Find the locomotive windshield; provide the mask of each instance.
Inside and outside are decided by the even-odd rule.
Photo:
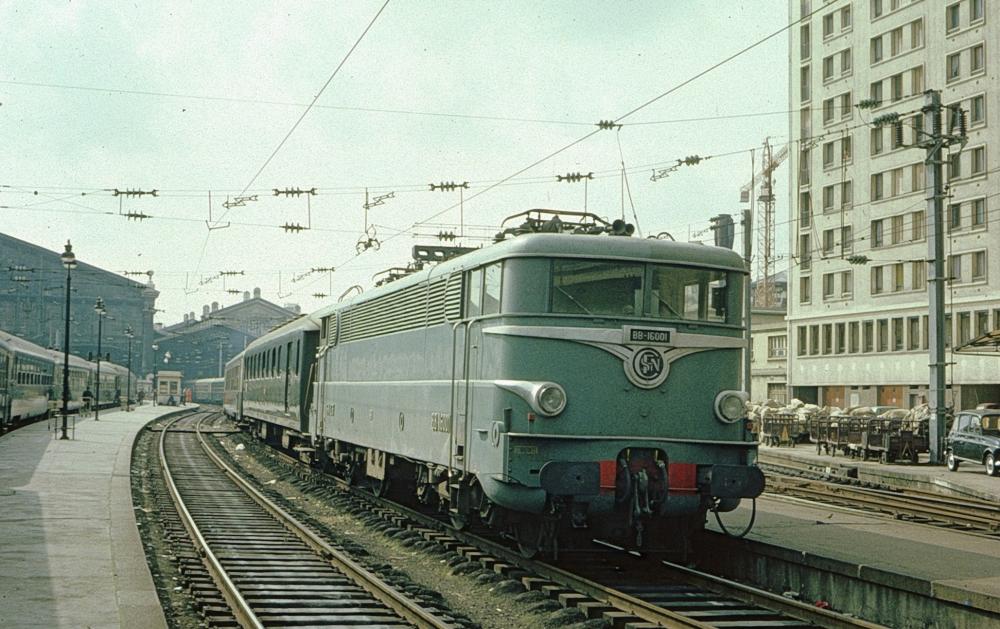
[[[648,317],[660,319],[699,321],[715,323],[739,323],[740,311],[740,288],[742,279],[738,273],[719,270],[675,265],[557,259],[553,261],[552,280],[552,313],[629,317]]]

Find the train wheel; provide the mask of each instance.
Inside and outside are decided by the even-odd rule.
[[[451,512],[449,516],[451,524],[455,529],[460,530],[466,530],[468,527],[468,518],[463,514],[455,512]]]
[[[386,497],[390,490],[391,482],[387,471],[386,475],[383,479],[369,478],[368,481],[368,487],[373,494],[378,497]]]
[[[532,559],[538,555],[541,544],[541,538],[542,530],[539,522],[534,519],[520,520],[514,527],[515,539],[518,549],[519,554],[526,559]]]

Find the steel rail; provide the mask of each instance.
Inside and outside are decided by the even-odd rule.
[[[192,419],[190,415],[172,420],[163,427],[159,441],[159,455],[165,483],[177,509],[181,520],[202,557],[203,562],[230,608],[237,622],[244,628],[263,629],[263,625],[230,578],[223,566],[209,546],[186,506],[174,481],[165,453],[165,440],[171,426],[182,419]]]
[[[865,509],[896,516],[906,516],[924,518],[938,522],[995,533],[1000,529],[1000,522],[994,508],[981,509],[966,501],[952,505],[938,498],[933,505],[926,504],[925,498],[890,492],[849,487],[833,483],[795,478],[785,478],[769,476],[767,492],[785,495],[791,495],[822,503],[831,503]],[[969,513],[977,509],[980,513]]]
[[[376,575],[368,570],[328,543],[302,524],[293,516],[269,499],[227,464],[222,459],[206,441],[201,431],[199,421],[197,434],[200,445],[214,463],[253,500],[279,521],[292,533],[298,537],[317,553],[374,597],[401,616],[405,620],[422,629],[451,629],[455,626],[436,617],[411,599],[399,592]]]
[[[525,559],[509,547],[466,531],[457,530],[449,524],[394,501],[378,497],[339,478],[317,472],[291,456],[278,451],[278,457],[309,475],[320,475],[323,480],[333,483],[364,501],[401,514],[427,529],[444,531],[459,542],[482,549],[506,563],[549,580],[561,586],[586,595],[602,603],[648,622],[671,628],[691,628],[706,629],[716,626],[670,610],[551,564]],[[856,628],[877,629],[885,626],[841,614],[712,575],[667,562],[661,562],[667,577],[701,587],[721,595],[756,604],[762,607],[817,626],[832,629]]]

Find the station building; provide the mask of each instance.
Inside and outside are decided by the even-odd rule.
[[[984,401],[1000,401],[1000,365],[996,357],[955,354],[955,348],[1000,327],[1000,189],[1000,17],[992,3],[981,0],[932,1],[928,0],[789,0],[789,21],[799,21],[790,31],[790,116],[791,219],[788,323],[789,337],[788,376],[792,395],[805,401],[840,406],[883,404],[910,407],[924,400],[928,381],[928,214],[925,193],[925,149],[913,147],[922,122],[918,116],[928,89],[940,90],[944,105],[960,104],[967,111],[968,143],[960,150],[956,144],[945,153],[947,285],[948,403],[966,409]],[[874,118],[892,112],[902,114],[898,123],[878,127],[870,124]],[[849,256],[866,256],[864,264],[850,264]],[[946,109],[943,118],[946,132],[950,122]]]
[[[218,302],[203,306],[200,318],[193,312],[184,315],[183,321],[169,326],[157,326],[156,334],[158,370],[168,369],[182,372],[185,384],[193,379],[222,377],[225,363],[242,351],[253,340],[275,327],[301,314],[299,307],[294,305],[280,306],[262,298],[260,288],[255,288],[253,293],[245,292],[241,301],[222,308]]]
[[[153,318],[157,293],[150,273],[147,282],[139,282],[89,264],[78,258],[86,258],[78,252],[77,266],[71,274],[71,289],[70,352],[78,356],[97,355],[98,316],[94,309],[98,296],[104,300],[107,314],[102,327],[101,352],[119,365],[127,364],[130,343],[124,333],[128,325],[132,328],[134,337],[131,342],[132,371],[139,374],[147,372],[152,366]],[[0,328],[43,347],[62,349],[65,324],[66,271],[60,259],[61,251],[55,251],[0,233]]]

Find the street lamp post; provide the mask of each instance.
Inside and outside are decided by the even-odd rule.
[[[153,380],[152,403],[155,407],[158,403],[158,371],[157,354],[159,347],[158,343],[152,343],[152,349],[154,353],[153,360]]]
[[[94,309],[98,317],[97,355],[96,366],[96,386],[96,395],[94,403],[95,421],[99,421],[100,395],[100,378],[101,356],[102,327],[103,319],[106,313],[105,305],[102,298],[98,297],[95,303]]]
[[[127,386],[126,405],[125,410],[130,412],[131,386],[131,378],[132,374],[131,370],[132,346],[132,340],[134,337],[134,333],[131,326],[127,326],[124,334],[128,340],[127,374],[126,373]]]
[[[66,284],[65,309],[64,351],[63,387],[62,392],[62,423],[60,439],[64,440],[68,439],[67,431],[69,391],[69,377],[70,325],[70,318],[71,272],[76,266],[76,261],[69,239],[60,257],[62,264],[67,269]]]

